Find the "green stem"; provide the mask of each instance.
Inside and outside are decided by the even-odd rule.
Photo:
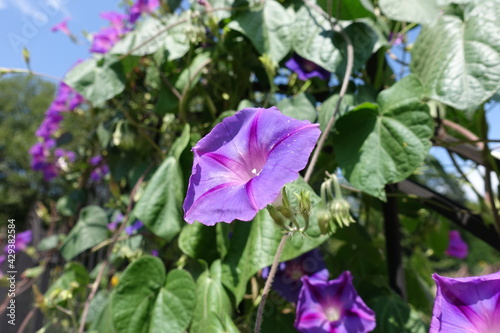
[[[255,326],[254,333],[259,333],[260,331],[262,320],[263,312],[267,297],[274,278],[276,273],[277,268],[281,254],[285,246],[286,242],[290,235],[290,233],[285,233],[282,238],[280,242],[272,264],[271,269],[265,284],[260,304],[259,304],[256,322]]]

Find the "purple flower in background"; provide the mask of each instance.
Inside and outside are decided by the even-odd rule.
[[[14,244],[9,244],[5,246],[4,251],[6,253],[8,253],[8,249],[12,249],[16,251],[14,252],[23,251],[28,247],[28,245],[32,240],[32,232],[31,230],[27,230],[23,232],[21,232],[16,234],[15,239],[15,247]]]
[[[157,257],[158,257],[159,253],[160,252],[156,249],[155,249],[151,251],[151,255]]]
[[[326,333],[330,332],[361,333],[370,332],[376,327],[375,313],[369,308],[359,296],[352,283],[352,276],[349,271],[345,271],[335,280],[326,281],[312,277],[305,276],[302,278],[303,286],[300,293],[296,313],[296,319],[294,324],[297,330],[302,333]]]
[[[437,292],[434,304],[431,326],[429,333],[467,332],[482,333],[495,333],[500,332],[500,272],[496,273],[477,277],[453,278],[443,277],[436,274],[432,274],[437,286]]]
[[[318,77],[324,80],[330,80],[331,73],[325,69],[319,66],[313,62],[303,58],[297,54],[295,54],[284,64],[287,68],[296,73],[299,79],[305,81],[313,77]]]
[[[290,302],[297,302],[302,285],[301,277],[306,276],[314,276],[321,279],[326,280],[328,279],[328,271],[325,270],[326,267],[322,257],[318,249],[315,249],[304,254],[294,259],[279,264],[272,286],[273,289],[284,298]],[[270,269],[267,267],[262,270],[262,277],[267,279]],[[319,272],[326,273],[326,276],[315,275]]]
[[[194,161],[186,197],[183,207],[185,213],[184,218],[190,224],[196,220],[206,225],[213,225],[218,222],[230,222],[236,219],[247,221],[253,219],[257,212],[275,199],[284,185],[296,179],[299,171],[304,168],[320,134],[319,126],[308,121],[300,121],[284,115],[274,106],[268,109],[258,108],[246,108],[225,119],[214,127],[210,133],[203,138],[193,147]]]
[[[108,230],[112,231],[116,230],[117,226],[123,221],[124,215],[120,213],[118,213],[113,220],[113,221],[108,224],[107,227]]]
[[[131,23],[135,23],[142,13],[151,13],[156,10],[159,6],[161,1],[157,0],[137,0],[130,9],[129,14],[129,20]]]
[[[92,166],[96,166],[100,164],[101,164],[101,163],[103,159],[101,155],[97,155],[90,158],[89,162]]]
[[[139,220],[136,220],[132,225],[128,226],[125,228],[125,232],[129,235],[131,235],[136,231],[140,229],[140,228],[144,226],[143,222]]]
[[[468,246],[462,239],[460,235],[459,231],[454,230],[449,232],[449,244],[447,249],[445,252],[447,255],[461,259],[463,259],[467,257],[468,253]]]

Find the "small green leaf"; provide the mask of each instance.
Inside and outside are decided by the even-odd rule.
[[[88,101],[94,105],[100,105],[106,101],[121,93],[125,88],[126,79],[123,73],[123,68],[122,64],[117,57],[109,56],[105,56],[101,59],[91,58],[75,66],[66,76],[64,81],[84,97]]]
[[[317,115],[316,109],[310,99],[303,93],[302,93],[294,97],[284,99],[277,104],[278,109],[284,114],[290,117],[300,120],[308,120],[312,122],[315,122]]]
[[[496,38],[500,35],[500,13],[498,9],[498,1],[480,1],[473,5],[467,5],[463,18],[452,15],[444,15],[436,22],[423,28],[416,41],[412,53],[411,70],[420,77],[426,89],[427,95],[431,98],[454,107],[459,110],[476,109],[495,94],[500,89],[500,39]]]
[[[108,220],[105,211],[101,208],[97,206],[86,206],[80,212],[80,216],[78,221],[74,228],[70,232],[66,238],[61,248],[61,253],[66,260],[70,260],[82,252],[95,246],[108,238],[108,231],[107,226]]]
[[[439,16],[439,8],[435,0],[380,0],[379,4],[382,11],[388,18],[398,21],[412,22],[426,24],[431,23]]]
[[[158,236],[163,238],[169,241],[175,237],[180,231],[183,218],[181,207],[184,193],[181,170],[175,157],[171,156],[166,158],[159,168],[158,168],[149,182],[143,194],[134,209],[134,215],[145,224],[148,229]]]
[[[113,323],[117,332],[124,333],[149,332],[153,333],[160,332],[171,333],[184,332],[190,323],[195,303],[195,284],[190,274],[182,270],[173,270],[166,276],[164,264],[156,257],[147,256],[141,258],[130,265],[123,274],[112,296],[112,309]]]
[[[430,139],[433,133],[433,122],[426,105],[419,102],[423,89],[418,79],[413,75],[405,78],[380,94],[378,98],[380,108],[374,109],[368,104],[363,104],[352,111],[339,118],[336,123],[333,139],[337,161],[349,182],[364,192],[379,198],[385,200],[384,186],[389,183],[394,183],[402,180],[409,176],[419,165],[423,161],[431,146]]]
[[[291,48],[290,29],[293,23],[288,13],[285,9],[279,2],[273,0],[264,2],[263,8],[259,10],[248,10],[239,12],[235,15],[234,20],[229,23],[229,28],[240,32],[250,39],[254,46],[260,54],[269,54],[275,62],[281,61],[289,52]]]

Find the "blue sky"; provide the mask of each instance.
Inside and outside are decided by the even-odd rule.
[[[26,68],[21,51],[24,46],[30,51],[32,71],[44,73],[61,78],[78,59],[84,59],[89,57],[89,42],[83,35],[81,31],[94,32],[107,25],[107,21],[100,18],[99,13],[106,11],[120,11],[120,0],[83,1],[79,0],[0,0],[0,67],[15,68]],[[60,32],[52,33],[51,28],[65,18],[70,18],[68,25],[69,29],[80,39],[78,44],[73,43],[67,36]]]

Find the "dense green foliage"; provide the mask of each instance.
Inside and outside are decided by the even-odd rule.
[[[219,223],[212,227],[184,222],[182,208],[193,161],[192,146],[223,119],[246,107],[269,107],[275,104],[287,116],[319,123],[327,139],[320,147],[317,163],[307,170],[313,172],[286,186],[292,207],[299,207],[295,193],[309,191],[312,204],[309,229],[304,234],[296,234],[287,241],[280,260],[286,261],[319,247],[332,278],[349,269],[353,273],[356,290],[377,315],[377,332],[427,332],[432,313],[433,291],[432,273],[465,270],[470,274],[488,273],[500,258],[497,251],[482,241],[491,237],[500,239],[500,223],[497,194],[491,189],[470,203],[465,202],[463,175],[450,174],[429,152],[432,145],[445,147],[459,162],[470,160],[499,176],[498,164],[489,151],[485,106],[500,89],[500,4],[499,0],[469,1],[340,0],[332,1],[267,0],[263,1],[218,0],[204,6],[192,0],[190,10],[176,11],[179,1],[164,1],[158,14],[146,16],[107,53],[95,55],[74,67],[63,80],[86,99],[85,105],[66,115],[57,146],[74,149],[78,158],[48,186],[63,182],[66,190],[57,200],[57,209],[41,217],[58,225],[45,240],[67,260],[84,259],[101,250],[105,259],[94,268],[68,262],[63,273],[37,301],[47,318],[47,332],[60,326],[68,331],[109,332],[251,332],[264,282],[260,271],[271,264],[283,234],[265,209],[250,222]],[[2,105],[0,142],[10,142],[1,149],[0,190],[19,194],[16,204],[36,195],[25,152],[34,141],[32,134],[52,87],[39,81],[29,81],[26,103],[17,94],[21,79],[0,81],[0,99],[12,103]],[[355,223],[343,227],[333,224],[324,225],[321,188],[326,172],[342,175],[342,195],[348,200]],[[264,315],[263,332],[294,332],[295,306],[272,292]],[[468,223],[461,224],[470,249],[468,260],[459,260],[446,255],[449,230],[457,229],[458,211],[466,216],[472,211],[480,228],[472,229]],[[303,81],[284,64],[295,53],[335,74],[329,82],[316,77]],[[392,185],[410,178],[451,198],[455,206],[435,201],[437,197],[394,190]],[[95,155],[101,155],[110,173],[96,181],[89,176],[97,167],[88,161]],[[387,263],[399,257],[397,285]],[[124,230],[138,219],[145,224],[140,229]],[[108,226],[120,213],[126,216],[113,229]],[[409,43],[407,33],[420,30],[415,42]],[[407,68],[412,72],[402,79],[395,72]],[[389,225],[401,238],[389,239]],[[459,150],[463,145],[476,155],[468,155]],[[149,255],[158,251],[158,259]]]

